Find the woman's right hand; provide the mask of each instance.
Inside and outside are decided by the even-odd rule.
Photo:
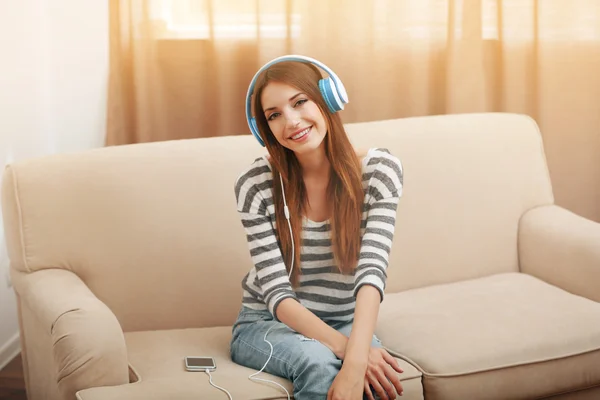
[[[327,400],[361,400],[363,397],[363,391],[361,385],[361,377],[364,376],[364,367],[355,366],[350,364],[346,364],[341,367],[330,388],[327,395]]]
[[[371,389],[371,385],[381,399],[395,399],[397,394],[401,396],[403,389],[398,374],[403,372],[396,359],[385,350],[381,348],[371,347],[369,354],[369,359],[364,381],[364,391],[368,399],[375,400]]]

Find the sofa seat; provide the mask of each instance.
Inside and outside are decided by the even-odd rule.
[[[283,399],[288,398],[281,388],[270,384],[250,381],[247,377],[257,371],[237,365],[231,361],[229,353],[229,344],[231,336],[231,327],[216,327],[211,328],[134,332],[125,333],[129,361],[132,374],[132,383],[120,386],[98,387],[82,390],[77,393],[78,400],[105,400],[116,399],[141,400],[176,399],[180,400],[215,399],[227,399],[226,394],[211,386],[207,374],[200,372],[187,372],[184,367],[184,355],[214,356],[218,369],[212,373],[214,383],[229,390],[234,400]],[[423,400],[421,373],[415,367],[402,360],[398,361],[405,372],[400,375],[404,389],[402,399]],[[283,385],[292,395],[292,386],[289,381],[267,374],[260,374],[260,378],[273,380]]]
[[[571,294],[526,274],[518,273],[503,273],[482,278],[415,289],[388,295],[382,305],[376,333],[393,355],[409,360],[422,371],[425,397],[429,400],[460,399],[529,399],[568,394],[577,390],[600,387],[600,303]]]

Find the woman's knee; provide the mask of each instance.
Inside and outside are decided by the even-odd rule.
[[[292,379],[294,369],[298,362],[303,355],[305,346],[296,333],[282,323],[264,324],[252,324],[239,328],[232,338],[230,348],[231,360],[238,364],[255,369],[263,369],[267,372],[290,379]],[[266,340],[264,335],[269,330]]]
[[[306,398],[325,398],[330,387],[341,367],[341,361],[325,346],[318,342],[312,342],[309,344],[306,343],[300,357],[296,360],[293,378],[295,398],[301,399]]]
[[[306,375],[326,377],[332,381],[340,370],[341,366],[341,361],[337,359],[333,354],[331,357],[313,354],[307,354],[297,361],[294,375],[297,377],[302,375]]]
[[[264,333],[255,330],[256,326],[249,326],[238,330],[231,343],[231,356],[233,361],[244,366],[256,369],[260,369],[265,366],[265,371],[289,379],[293,382],[295,397],[301,399],[306,398],[310,399],[326,397],[327,392],[341,367],[341,362],[330,349],[318,341],[306,337],[283,327],[276,327],[269,333],[267,340],[271,341],[273,346],[273,353],[263,339]]]

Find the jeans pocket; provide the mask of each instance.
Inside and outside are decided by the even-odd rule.
[[[257,322],[270,321],[274,319],[268,310],[256,310],[250,309],[246,307],[242,307],[234,324],[233,323],[232,332],[233,336],[235,337],[239,330],[240,326],[247,326],[247,324],[251,324]]]
[[[271,314],[268,310],[255,310],[245,307],[243,307],[238,316],[238,320],[246,322],[264,321],[268,321],[273,320],[273,316]]]

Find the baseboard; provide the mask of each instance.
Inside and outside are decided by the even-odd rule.
[[[17,332],[13,337],[0,347],[0,371],[21,352],[20,346],[19,333]]]

